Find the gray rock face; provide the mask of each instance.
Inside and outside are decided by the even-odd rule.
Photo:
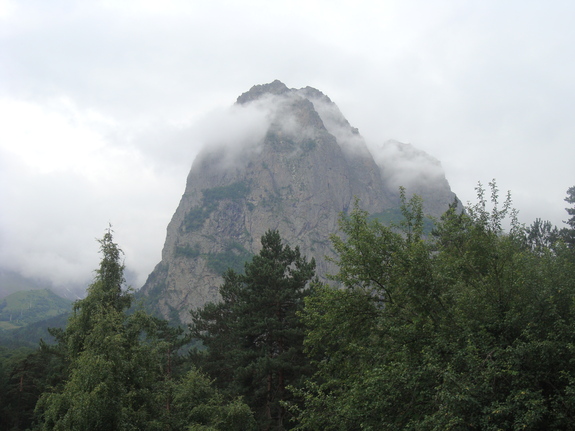
[[[275,81],[269,84],[255,86],[238,98],[234,109],[240,112],[252,112],[262,120],[262,135],[239,139],[242,143],[208,143],[193,163],[181,201],[168,227],[161,261],[150,275],[140,292],[152,309],[167,318],[178,318],[183,322],[189,322],[189,310],[218,299],[218,289],[222,281],[221,274],[228,266],[241,271],[244,261],[259,251],[261,236],[269,229],[278,229],[283,239],[292,246],[298,246],[308,258],[315,257],[319,276],[337,271],[324,257],[333,255],[328,236],[338,231],[337,221],[340,213],[348,211],[358,197],[362,208],[372,213],[383,213],[399,206],[395,169],[381,161],[378,165],[357,130],[350,125],[333,102],[319,91],[309,87],[297,90],[288,88],[281,82]],[[418,184],[416,173],[411,175],[408,189],[442,201],[434,204],[434,216],[443,212],[454,197],[442,173],[437,189],[430,186],[426,178]]]

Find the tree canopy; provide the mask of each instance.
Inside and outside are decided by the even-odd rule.
[[[456,201],[430,231],[425,228],[421,201],[416,195],[408,201],[402,191],[402,222],[388,227],[356,206],[350,213],[340,215],[340,234],[332,237],[338,271],[327,285],[315,279],[315,262],[283,242],[278,231],[269,231],[261,238],[261,251],[245,264],[243,273],[229,269],[220,288],[221,300],[194,311],[189,334],[132,306],[132,292],[125,286],[122,254],[109,228],[99,242],[102,259],[85,298],[76,302],[65,330],[52,330],[56,343],[0,361],[0,426],[7,429],[70,430],[475,430],[571,430],[575,428],[575,208],[567,208],[567,227],[559,228],[539,219],[527,227],[519,223],[509,195],[500,203],[497,185],[493,181],[488,192],[479,184],[477,203],[460,212]],[[193,336],[203,344],[188,355],[180,349]],[[570,187],[565,201],[575,204],[575,187]]]
[[[179,430],[184,429],[239,430],[238,421],[248,424],[253,419],[247,406],[238,400],[228,404],[205,376],[193,369],[180,377],[174,370],[181,361],[176,352],[188,339],[179,328],[171,328],[168,323],[148,315],[140,309],[127,313],[133,297],[124,285],[122,252],[113,241],[112,232],[109,228],[100,242],[102,257],[100,266],[85,298],[76,302],[66,330],[56,333],[60,344],[50,349],[64,358],[65,368],[61,384],[42,394],[36,408],[43,430]]]
[[[305,406],[298,410],[299,429],[318,430],[418,430],[503,429],[516,430],[573,429],[575,414],[575,365],[572,359],[575,348],[575,266],[572,252],[558,241],[551,247],[528,247],[525,229],[518,223],[509,198],[500,205],[496,185],[491,183],[491,210],[483,188],[478,187],[478,203],[463,212],[456,211],[455,204],[438,222],[432,238],[423,239],[421,227],[421,206],[416,199],[404,203],[405,222],[401,230],[382,225],[357,208],[341,219],[342,237],[334,237],[340,271],[334,278],[345,286],[343,290],[325,286],[307,299],[303,319],[307,327],[306,348],[318,370],[299,393],[305,398]],[[503,228],[505,219],[510,219],[508,231]]]

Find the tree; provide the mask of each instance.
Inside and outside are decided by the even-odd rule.
[[[404,221],[401,226],[389,227],[371,218],[357,205],[351,213],[340,217],[340,227],[344,237],[333,236],[332,241],[338,254],[339,272],[332,278],[345,288],[325,286],[306,299],[303,320],[308,330],[305,342],[306,350],[318,370],[297,393],[306,400],[302,409],[296,408],[300,429],[315,430],[403,429],[409,421],[425,414],[431,393],[422,389],[429,380],[429,372],[421,366],[421,354],[432,335],[442,303],[432,276],[430,262],[433,250],[423,239],[423,220],[421,200],[417,196],[407,202],[402,192]]]
[[[249,431],[257,429],[255,420],[249,407],[238,398],[229,403],[225,401],[223,395],[215,388],[207,377],[196,369],[191,369],[175,387],[174,394],[172,425],[175,430],[185,429],[196,430]]]
[[[567,223],[571,229],[575,229],[575,207],[571,208],[566,208],[567,213],[571,216],[565,223]],[[575,186],[571,186],[567,191],[567,196],[565,199],[565,201],[571,204],[575,204]]]
[[[544,221],[538,218],[526,229],[526,238],[528,246],[533,250],[545,252],[545,250],[553,248],[560,237],[560,232],[549,220]]]
[[[570,218],[563,222],[568,226],[561,229],[559,229],[549,221],[544,221],[537,219],[526,229],[527,237],[526,235],[527,243],[531,248],[544,250],[556,248],[559,240],[562,240],[570,249],[575,249],[575,206],[571,208],[565,208]],[[564,200],[571,204],[575,204],[575,185],[567,190],[567,196]]]
[[[1,349],[11,358],[5,361],[5,378],[0,389],[0,429],[13,430],[27,429],[31,428],[35,420],[34,409],[39,398],[42,393],[61,383],[62,379],[63,363],[62,358],[52,354],[42,347],[30,352],[28,348],[15,350]]]
[[[343,291],[328,287],[320,289],[306,300],[303,318],[307,328],[306,349],[318,369],[298,393],[305,398],[304,408],[296,409],[300,429],[351,430],[355,429],[418,430],[573,429],[575,414],[575,365],[572,360],[575,343],[575,284],[573,260],[560,248],[526,247],[526,232],[518,222],[509,197],[499,206],[497,186],[492,182],[490,211],[483,187],[478,187],[478,203],[460,214],[454,206],[442,216],[431,239],[425,240],[419,234],[420,207],[415,201],[403,206],[406,221],[403,232],[381,225],[356,208],[349,217],[342,216],[341,225],[345,238],[334,238],[334,248],[338,251],[340,270],[335,278],[347,288]],[[503,228],[507,217],[511,218],[509,231]]]
[[[568,220],[564,221],[569,227],[561,229],[562,236],[564,240],[570,248],[575,249],[575,186],[571,186],[567,191],[567,196],[564,200],[568,203],[574,205],[572,208],[566,208],[567,213],[571,216]]]
[[[122,252],[113,240],[112,232],[109,228],[100,242],[102,258],[93,283],[89,287],[87,297],[76,302],[65,331],[53,331],[59,342],[52,350],[63,355],[67,364],[63,385],[41,395],[36,411],[41,415],[44,430],[103,430],[156,429],[157,418],[164,416],[165,399],[163,382],[166,378],[165,351],[182,343],[177,330],[168,331],[165,323],[150,317],[140,310],[130,314],[126,313],[131,304],[132,296],[124,286]],[[162,335],[170,333],[171,341]]]
[[[303,299],[309,292],[308,285],[314,274],[315,260],[307,261],[300,253],[299,248],[292,249],[287,245],[283,245],[278,231],[268,231],[261,239],[262,249],[251,261],[246,263],[244,275],[229,269],[224,276],[224,283],[220,288],[221,302],[208,304],[203,308],[193,312],[192,334],[201,340],[207,349],[207,353],[196,355],[203,369],[216,379],[216,383],[233,395],[243,396],[256,415],[260,429],[288,429],[287,414],[282,402],[292,398],[286,387],[291,384],[296,384],[308,373],[308,362],[302,352],[303,344],[303,327],[296,314],[303,308]]]
[[[166,321],[149,316],[141,310],[129,311],[133,296],[124,286],[122,252],[112,238],[112,232],[109,228],[100,243],[103,259],[85,298],[76,302],[65,330],[53,332],[59,342],[55,347],[43,346],[43,351],[64,357],[65,369],[63,383],[42,394],[36,408],[44,430],[174,430],[189,429],[222,431],[240,429],[236,424],[241,421],[249,426],[251,420],[248,407],[238,399],[228,404],[211,385],[210,381],[193,370],[186,374],[182,374],[182,357],[178,355],[178,349],[189,341],[189,337],[179,328],[170,327]]]
[[[132,354],[137,345],[132,328],[124,326],[126,318],[125,312],[131,303],[131,297],[122,287],[124,282],[123,273],[124,268],[121,258],[121,251],[113,241],[112,232],[109,228],[100,242],[100,247],[103,257],[93,283],[88,289],[88,295],[74,304],[73,313],[65,330],[56,334],[69,362],[68,378],[63,388],[59,391],[44,394],[39,403],[38,409],[43,412],[44,429],[83,429],[87,430],[108,429],[122,429],[123,423],[127,421],[127,409],[123,408],[125,399],[132,393],[133,386],[130,381],[135,370],[131,369],[134,363]]]

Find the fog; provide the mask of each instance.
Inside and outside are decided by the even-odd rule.
[[[189,2],[183,1],[80,1],[0,0],[0,257],[3,266],[31,276],[51,279],[56,286],[79,286],[79,292],[88,284],[99,261],[97,241],[111,222],[135,287],[140,287],[160,258],[165,230],[183,192],[189,168],[205,142],[235,149],[236,141],[257,142],[268,121],[265,109],[247,113],[230,108],[238,96],[252,86],[279,79],[291,88],[315,87],[329,97],[375,152],[390,139],[409,144],[439,161],[454,192],[465,202],[474,200],[477,181],[486,183],[495,178],[503,194],[510,189],[521,221],[529,223],[538,216],[560,225],[566,217],[564,199],[567,188],[575,184],[572,162],[575,158],[573,110],[575,96],[572,16],[575,8],[570,2],[494,1],[479,2],[400,0],[354,2],[302,1]],[[326,125],[348,149],[358,143],[358,136],[341,125],[332,105],[317,105]],[[388,146],[375,156],[396,169],[388,180],[400,183],[409,179],[413,164],[390,162],[407,147]],[[432,177],[437,163],[424,158]],[[232,152],[223,163],[234,162]]]

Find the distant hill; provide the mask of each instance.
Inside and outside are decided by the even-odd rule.
[[[63,298],[55,294],[48,289],[39,289],[37,290],[20,291],[11,294],[0,300],[0,329],[7,330],[11,330],[19,328],[57,316],[68,313],[71,309],[72,301]]]
[[[42,340],[49,344],[54,343],[54,338],[48,333],[48,328],[65,328],[67,324],[70,312],[68,312],[18,328],[10,330],[0,330],[0,345],[10,349],[26,347],[34,349],[38,347],[40,340]]]

